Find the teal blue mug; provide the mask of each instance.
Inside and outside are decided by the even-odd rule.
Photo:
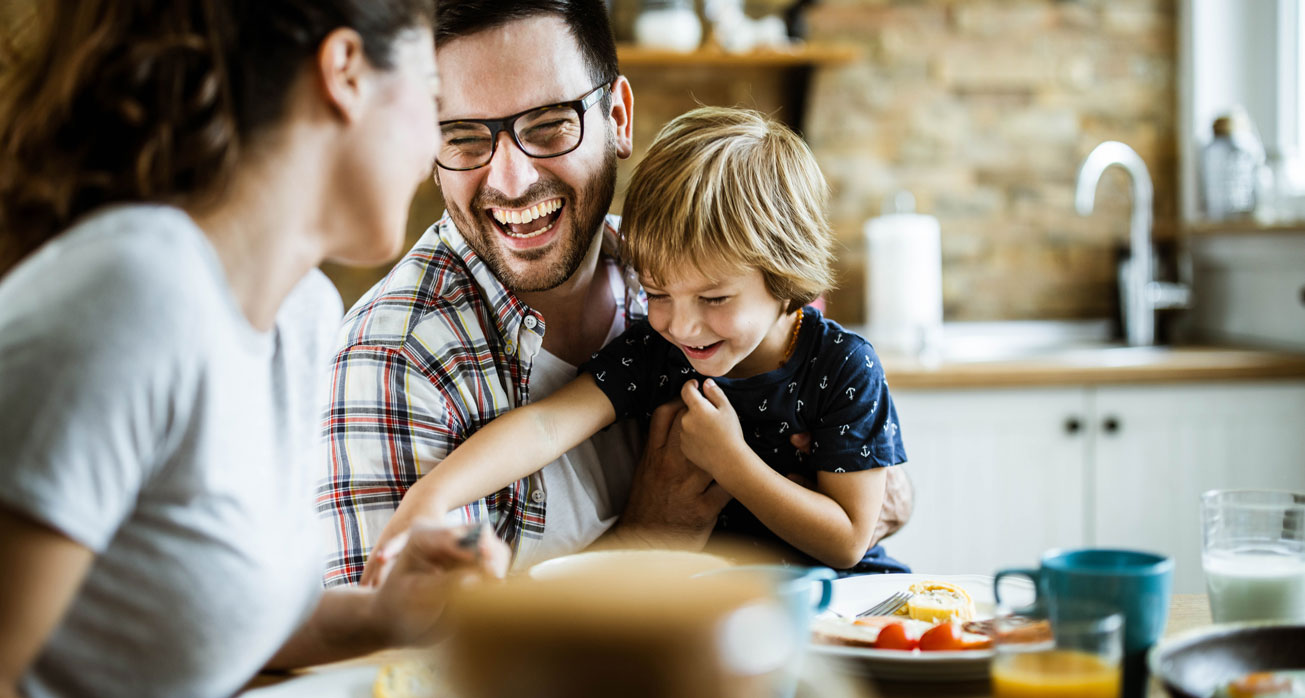
[[[1101,604],[1122,613],[1124,620],[1122,698],[1141,698],[1146,695],[1147,675],[1145,663],[1146,651],[1162,636],[1167,619],[1174,563],[1172,558],[1148,552],[1102,549],[1053,550],[1043,554],[1039,569],[1009,569],[1000,571],[994,578],[994,598],[1001,605],[1000,582],[1006,576],[1024,576],[1034,582],[1036,592],[1035,605],[1043,608],[1060,602]]]
[[[1001,605],[1000,582],[1004,577],[1022,576],[1034,581],[1037,597],[1034,603],[1043,603],[1049,598],[1098,602],[1112,606],[1123,614],[1125,619],[1124,652],[1130,653],[1146,649],[1156,642],[1162,634],[1166,623],[1172,583],[1173,559],[1149,552],[1101,549],[1080,549],[1076,550],[1053,550],[1043,554],[1039,569],[1009,569],[998,572],[994,579],[994,596]]]

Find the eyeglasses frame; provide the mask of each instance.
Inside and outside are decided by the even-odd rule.
[[[611,93],[612,81],[606,81],[592,89],[579,99],[534,107],[512,115],[498,119],[476,119],[472,118],[448,120],[437,122],[440,129],[447,125],[463,123],[479,124],[490,128],[491,149],[488,157],[484,163],[476,166],[460,168],[450,167],[436,159],[437,166],[448,171],[468,171],[483,168],[491,163],[496,152],[500,133],[507,132],[511,140],[523,154],[536,159],[548,159],[563,156],[577,149],[583,141],[585,133],[585,116],[588,110],[605,96]],[[529,153],[519,141],[514,128],[515,122],[520,118],[538,111],[569,106],[578,114],[581,131],[575,145],[565,151],[553,154],[539,156]]]

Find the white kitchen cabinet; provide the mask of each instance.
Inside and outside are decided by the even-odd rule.
[[[885,543],[890,553],[918,571],[933,573],[991,573],[1004,566],[1030,566],[1046,548],[1079,543],[1085,536],[1086,451],[1083,446],[1084,400],[1081,388],[1049,388],[1045,389],[1012,389],[892,391],[909,460],[907,466],[915,491],[915,508],[910,523]]]
[[[1292,380],[1000,389],[894,390],[917,504],[910,524],[885,543],[890,553],[925,573],[983,573],[1010,566],[1034,566],[1042,552],[1053,547],[1104,546],[1156,550],[1176,557],[1175,592],[1201,593],[1199,496],[1205,489],[1238,487],[1305,490],[1305,380]]]
[[[1305,491],[1305,380],[1276,383],[1222,383],[1096,388],[1093,392],[1096,419],[1092,463],[1095,497],[1092,545],[1158,550],[1175,558],[1174,590],[1178,593],[1197,593],[1205,590],[1200,560],[1201,536],[1199,494],[1212,488],[1279,489]]]

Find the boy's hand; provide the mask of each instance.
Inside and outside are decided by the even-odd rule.
[[[723,392],[713,380],[705,379],[699,392],[697,380],[686,381],[680,393],[688,411],[682,418],[681,448],[688,459],[719,478],[718,472],[721,464],[731,461],[739,449],[748,450],[737,415]]]

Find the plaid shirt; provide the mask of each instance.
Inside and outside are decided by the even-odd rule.
[[[358,582],[367,555],[410,486],[480,427],[514,406],[528,403],[531,361],[541,349],[545,320],[504,287],[467,244],[446,214],[345,317],[339,349],[333,362],[329,404],[322,423],[329,450],[328,473],[319,485],[316,502],[332,542],[324,580],[327,586]],[[537,472],[461,510],[463,520],[489,521],[517,555],[523,545],[541,538],[545,524],[543,479]],[[621,305],[627,324],[644,316],[637,280],[626,270],[626,297]],[[611,253],[620,217],[606,217],[604,249]]]

